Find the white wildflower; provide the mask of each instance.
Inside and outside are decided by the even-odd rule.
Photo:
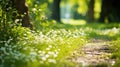
[[[44,57],[40,58],[44,61],[46,61],[46,57]]]
[[[50,55],[46,54],[45,57],[48,58],[49,56]]]
[[[50,50],[50,48],[46,48],[46,50]]]
[[[32,9],[33,13],[34,12],[38,10],[35,8]]]
[[[55,63],[56,63],[56,60],[54,59],[48,59],[48,62]]]

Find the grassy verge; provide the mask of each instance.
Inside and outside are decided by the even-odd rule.
[[[74,26],[66,24],[54,24],[50,25],[39,28],[39,30],[35,31],[31,31],[27,29],[25,29],[19,30],[22,35],[22,37],[17,38],[20,40],[15,44],[8,44],[11,42],[9,42],[10,40],[6,42],[4,46],[0,47],[0,66],[3,67],[40,67],[61,67],[72,66],[74,67],[74,63],[69,62],[66,60],[65,59],[66,57],[71,55],[74,50],[78,49],[89,40],[92,38],[106,39],[109,40],[114,41],[113,44],[116,44],[114,49],[118,48],[117,49],[117,50],[113,55],[113,57],[118,58],[120,58],[120,49],[119,42],[120,35],[119,24],[96,24],[80,25]]]
[[[34,67],[60,67],[65,65],[69,65],[65,59],[65,57],[70,55],[73,51],[81,46],[85,43],[86,43],[86,38],[84,33],[85,32],[80,29],[75,29],[77,28],[71,29],[67,29],[67,27],[63,28],[64,29],[56,28],[52,28],[52,26],[44,28],[39,31],[35,32],[36,31],[31,31],[28,29],[23,28],[19,29],[20,32],[22,37],[17,38],[20,40],[17,43],[11,44],[8,42],[12,40],[6,41],[5,45],[0,47],[0,54],[1,52],[0,59],[1,60],[0,65],[2,67]],[[63,26],[65,25],[60,25]],[[56,24],[55,26],[57,26]]]

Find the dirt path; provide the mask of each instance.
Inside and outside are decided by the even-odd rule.
[[[81,52],[80,56],[76,56],[75,54],[79,53],[79,51],[75,51],[74,54],[74,59],[73,57],[71,61],[77,63],[78,65],[82,65],[84,67],[111,67],[111,64],[112,66],[115,62],[114,59],[110,59],[111,54],[112,50],[110,48],[110,44],[106,42],[108,42],[109,41],[105,41],[97,39],[93,39],[92,42],[87,43],[86,45],[82,47],[82,50],[80,50]],[[75,67],[79,67],[81,66],[77,66]]]

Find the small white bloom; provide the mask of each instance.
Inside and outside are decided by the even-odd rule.
[[[57,56],[57,54],[52,55],[56,58]]]
[[[42,57],[42,60],[45,61],[46,61],[46,57]]]
[[[32,9],[33,13],[34,12],[38,10],[35,8]]]
[[[38,51],[38,53],[41,53],[43,51]]]
[[[18,23],[20,20],[19,19],[15,19],[15,23]]]
[[[32,52],[30,53],[32,56],[36,56],[38,54],[36,52]]]
[[[46,48],[46,50],[50,50],[50,48]]]
[[[49,56],[50,55],[46,54],[45,57],[48,58]]]
[[[48,54],[53,55],[54,55],[54,52],[48,52]]]
[[[4,51],[5,51],[5,47],[1,47],[1,50]]]
[[[48,62],[55,63],[56,63],[56,60],[54,59],[48,59]]]

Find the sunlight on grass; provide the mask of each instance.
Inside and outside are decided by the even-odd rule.
[[[85,25],[86,23],[86,21],[84,20],[80,20],[68,19],[62,19],[62,22],[66,24],[77,25]]]
[[[120,48],[119,44],[120,42],[120,29],[116,27],[118,26],[119,28],[119,24],[105,24],[107,25],[99,24],[85,24],[87,23],[83,20],[70,20],[70,23],[62,24],[59,24],[55,23],[42,28],[41,29],[40,31],[39,29],[36,31],[32,31],[28,29],[23,28],[18,31],[22,31],[18,34],[21,34],[21,37],[17,37],[20,39],[16,44],[12,44],[11,41],[12,40],[5,41],[5,45],[2,45],[2,40],[0,43],[2,46],[1,48],[0,46],[0,51],[3,52],[0,56],[0,58],[2,61],[0,65],[4,65],[7,67],[9,67],[6,65],[12,66],[12,65],[15,67],[15,66],[20,67],[65,67],[66,65],[69,67],[72,65],[74,67],[75,67],[75,64],[66,60],[66,57],[70,56],[75,50],[80,49],[81,49],[81,47],[87,43],[90,39],[94,38],[110,40],[116,40],[112,43],[117,45],[114,46],[116,50],[117,48],[117,52],[115,52],[113,57],[120,58],[119,56],[120,56],[119,52]],[[65,23],[65,21],[63,22]],[[11,61],[8,61],[9,60]]]

